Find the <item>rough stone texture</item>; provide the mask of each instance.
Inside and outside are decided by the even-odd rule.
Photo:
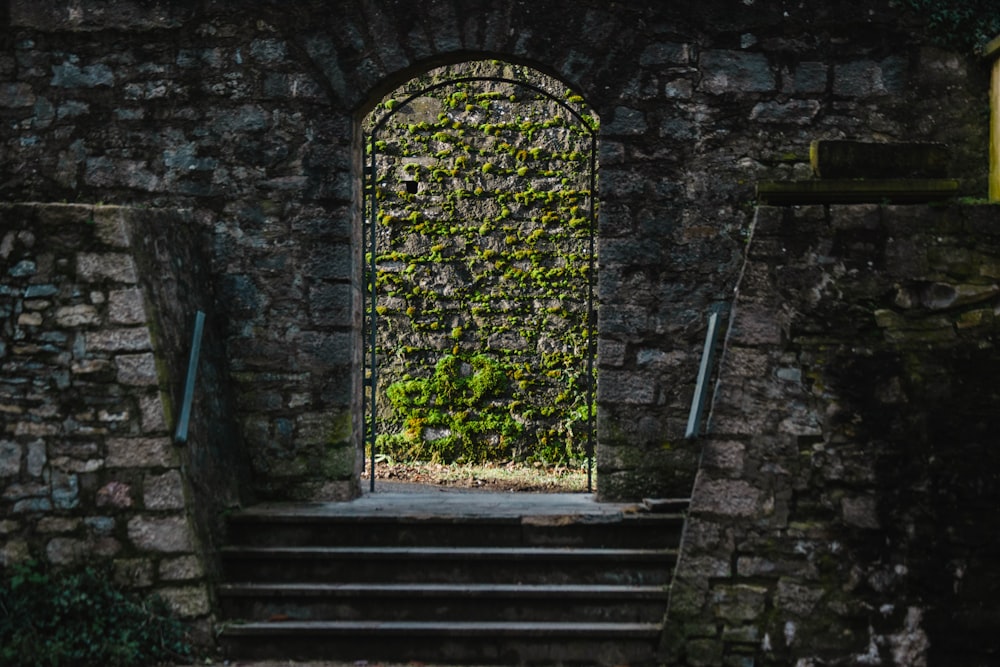
[[[980,113],[985,92],[976,61],[930,46],[910,16],[891,0],[659,3],[371,0],[281,3],[10,0],[0,12],[1,194],[8,201],[130,203],[129,215],[116,206],[3,206],[0,210],[0,432],[4,562],[36,553],[69,563],[81,550],[114,561],[123,580],[161,588],[164,560],[196,555],[194,543],[209,544],[223,507],[257,497],[321,500],[355,495],[362,456],[325,452],[319,420],[351,415],[349,449],[361,452],[361,149],[356,122],[387,92],[433,65],[475,55],[535,64],[579,92],[602,119],[598,240],[598,492],[607,499],[691,494],[702,443],[683,438],[710,306],[737,300],[708,439],[671,614],[688,665],[905,663],[991,664],[997,593],[992,516],[996,503],[994,389],[972,379],[996,376],[993,342],[1000,261],[993,247],[995,211],[880,207],[763,209],[751,226],[755,181],[809,177],[808,145],[815,139],[941,141],[952,147],[951,175],[962,180],[963,195],[985,193],[987,126]],[[182,460],[193,506],[189,553],[139,552],[127,529],[150,519],[182,520],[181,509],[146,510],[146,481],[179,468]],[[188,446],[177,453],[168,442],[196,309],[210,314],[195,417]],[[115,519],[112,531],[36,532],[41,517]],[[311,312],[310,296],[327,283],[350,286],[336,295],[338,315]],[[158,373],[143,364],[140,384],[119,384],[119,370],[153,352]],[[145,324],[134,305],[137,288],[146,296]],[[179,594],[187,609],[201,609],[198,595]]]
[[[284,499],[324,485],[325,479],[271,480],[269,463],[308,456],[317,449],[282,429],[301,412],[318,409],[355,414],[354,446],[361,448],[359,148],[354,121],[397,85],[434,63],[472,54],[532,63],[578,90],[602,119],[598,256],[599,340],[599,369],[599,448],[641,450],[636,456],[604,456],[631,467],[607,470],[604,479],[621,481],[598,491],[606,498],[688,493],[697,457],[681,437],[698,361],[706,310],[728,297],[736,278],[755,180],[808,176],[808,145],[816,138],[944,141],[954,147],[953,167],[971,192],[980,187],[986,128],[975,115],[976,83],[955,54],[922,48],[910,24],[888,0],[867,0],[849,10],[815,0],[787,8],[711,0],[692,5],[549,2],[525,12],[507,2],[460,4],[439,0],[407,4],[368,0],[345,4],[335,13],[320,2],[302,1],[292,13],[274,3],[145,3],[105,0],[72,10],[56,2],[12,2],[6,17],[12,38],[5,47],[0,99],[10,129],[0,182],[11,199],[137,202],[152,208],[189,206],[193,237],[212,277],[185,294],[188,304],[211,305],[217,347],[229,361],[238,420],[254,466],[255,491]],[[77,269],[86,277],[120,283],[102,290],[113,320],[125,326],[140,316],[125,296],[146,274],[112,243],[80,256]],[[196,263],[171,263],[162,246],[147,249],[160,275],[181,276]],[[177,311],[160,335],[184,338],[192,313]],[[76,366],[77,375],[104,377],[110,370],[97,363]],[[654,352],[670,362],[643,368],[638,352]],[[158,228],[136,240],[164,242],[177,233]],[[637,466],[644,452],[664,463],[659,471]],[[24,327],[37,326],[38,310],[18,312]],[[638,429],[644,416],[660,424],[660,433]],[[115,49],[107,49],[105,30],[115,31]],[[24,263],[9,270],[26,273],[41,268]]]
[[[1000,249],[995,206],[912,207],[866,206],[759,208],[731,318],[699,474],[694,486],[689,524],[667,621],[676,664],[726,665],[751,656],[755,665],[822,664],[989,664],[996,659],[993,637],[1000,580],[991,564],[1000,547],[992,523],[1000,492],[996,376],[1000,355],[993,341],[999,300],[993,267]],[[899,263],[892,239],[909,241],[907,261]],[[704,633],[706,619],[716,618],[715,632]]]
[[[186,581],[188,587],[177,599],[177,608],[186,615],[202,618],[207,614],[204,553],[199,550],[185,500],[185,480],[180,471],[181,458],[168,435],[151,331],[157,328],[145,315],[143,291],[135,285],[137,275],[123,208],[74,205],[0,205],[0,401],[0,512],[3,544],[0,555],[3,565],[35,556],[57,566],[75,566],[84,561],[105,560],[116,562],[121,581],[129,585],[159,588],[167,582]]]

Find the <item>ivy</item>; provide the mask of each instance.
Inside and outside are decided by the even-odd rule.
[[[155,596],[143,599],[126,594],[112,584],[112,574],[105,569],[90,567],[77,571],[52,572],[35,560],[8,567],[0,584],[0,663],[8,667],[36,667],[42,665],[72,665],[80,667],[137,667],[164,662],[190,663],[194,657],[184,626],[171,615],[164,600]]]

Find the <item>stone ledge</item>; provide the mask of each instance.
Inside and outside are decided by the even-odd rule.
[[[844,204],[878,203],[909,204],[936,202],[951,199],[958,194],[959,180],[934,178],[930,179],[840,179],[797,181],[768,181],[758,182],[756,190],[759,205]]]

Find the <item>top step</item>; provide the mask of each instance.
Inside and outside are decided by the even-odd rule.
[[[410,546],[433,545],[468,546],[548,546],[670,548],[679,544],[687,500],[661,501],[654,508],[641,504],[616,504],[598,503],[585,494],[389,493],[368,495],[350,503],[276,504],[255,506],[229,516],[228,543],[232,545],[261,546]]]

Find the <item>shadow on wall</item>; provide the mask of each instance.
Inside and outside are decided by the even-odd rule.
[[[196,313],[199,309],[207,314],[187,441],[180,449],[186,478],[194,497],[189,504],[204,544],[210,547],[214,536],[223,535],[222,517],[227,509],[252,502],[248,458],[238,429],[233,420],[235,412],[225,346],[219,331],[220,324],[209,266],[202,249],[209,246],[205,232],[186,211],[133,209],[127,215],[139,270],[139,277],[151,309],[150,318],[160,363],[169,380],[170,394],[166,409],[172,434],[181,408]]]

